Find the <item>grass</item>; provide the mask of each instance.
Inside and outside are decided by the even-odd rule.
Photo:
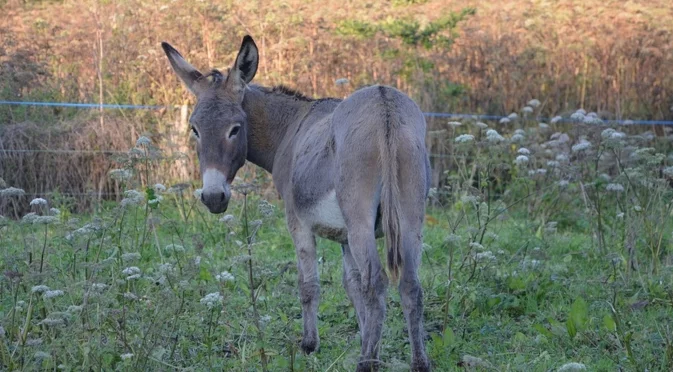
[[[478,121],[449,122],[448,129],[429,134],[445,143],[453,170],[442,174],[444,188],[431,189],[420,275],[424,290],[426,343],[435,370],[569,371],[577,365],[593,371],[670,371],[673,367],[673,238],[671,222],[673,200],[670,134],[662,139],[634,127],[608,128],[594,113],[574,112],[572,128],[565,133],[557,120],[539,124],[534,117],[536,103],[531,101],[528,109],[499,124],[503,134]],[[147,186],[168,175],[162,170],[174,161],[142,135],[127,156],[119,158],[124,169],[111,171],[109,176],[125,197],[119,202],[104,201],[94,205],[91,213],[75,215],[67,198],[35,199],[21,221],[0,218],[0,261],[4,274],[0,283],[0,362],[5,370],[63,369],[68,370],[228,370],[353,371],[360,351],[356,316],[341,284],[341,254],[338,245],[319,239],[318,250],[322,298],[319,309],[320,352],[308,356],[300,353],[301,317],[293,243],[285,227],[282,202],[267,202],[260,187],[237,181],[233,187],[236,197],[225,217],[208,214],[189,184]],[[408,370],[409,348],[398,292],[391,287],[381,353],[385,371]],[[27,202],[25,194],[0,180],[0,204],[18,214]],[[242,179],[265,179],[247,167],[238,172]]]
[[[320,352],[306,357],[299,350],[301,324],[294,251],[279,204],[267,218],[255,208],[260,198],[249,195],[247,217],[261,225],[251,240],[254,279],[251,287],[247,263],[250,258],[244,232],[242,203],[233,203],[228,223],[206,212],[191,195],[182,200],[166,194],[156,209],[147,209],[142,205],[121,206],[105,203],[92,215],[73,216],[61,211],[56,222],[42,226],[12,221],[0,230],[1,263],[6,273],[2,285],[2,363],[6,369],[116,369],[261,370],[259,350],[263,347],[271,370],[353,371],[359,351],[356,317],[342,287],[340,248],[335,244],[321,240],[318,245],[322,291],[319,316]],[[460,370],[475,362],[484,370],[548,371],[571,361],[582,363],[594,371],[635,370],[663,370],[670,365],[671,285],[639,271],[630,275],[622,259],[607,259],[594,248],[589,235],[581,227],[581,214],[575,227],[536,234],[537,227],[521,216],[511,215],[495,222],[482,247],[492,253],[474,256],[475,247],[457,237],[469,234],[470,224],[462,224],[447,240],[447,234],[459,214],[455,209],[431,209],[425,231],[425,247],[421,275],[425,290],[427,346],[436,370]],[[408,370],[409,348],[398,293],[391,289],[381,355],[388,370]],[[224,300],[208,308],[201,299],[218,291]],[[36,286],[45,285],[64,294],[50,298]],[[39,253],[45,240],[47,249],[41,274]],[[255,319],[249,293],[253,292],[259,316]],[[233,280],[217,279],[224,270],[233,275]],[[265,337],[260,339],[254,321],[258,321]]]

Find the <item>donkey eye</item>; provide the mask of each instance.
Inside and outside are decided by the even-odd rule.
[[[194,126],[191,126],[191,129],[193,133],[196,137],[199,137],[199,133],[198,132]]]
[[[230,130],[229,134],[229,138],[233,138],[234,137],[239,133],[241,125],[236,125]]]

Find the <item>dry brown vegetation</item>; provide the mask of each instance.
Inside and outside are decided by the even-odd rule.
[[[0,99],[72,101],[143,104],[181,104],[193,101],[171,72],[158,44],[164,40],[170,42],[198,67],[227,69],[244,34],[254,35],[262,54],[256,82],[269,85],[283,83],[312,96],[342,96],[364,84],[381,83],[394,85],[410,93],[425,110],[498,114],[518,111],[527,100],[538,97],[543,103],[540,114],[550,116],[581,108],[601,113],[605,118],[673,119],[673,6],[670,1],[558,1],[510,0],[482,2],[464,0],[322,1],[141,1],[137,0],[40,2],[8,0],[0,10]],[[103,129],[95,113],[53,108],[23,108],[0,106],[0,148],[128,149],[137,133],[150,132],[160,144],[173,143],[180,110],[154,113],[107,112]],[[112,186],[101,180],[111,160],[102,165],[85,157],[48,157],[48,165],[38,164],[41,158],[26,159],[30,154],[10,156],[0,156],[0,175],[11,184],[34,192],[59,188],[63,191],[91,189],[103,192]],[[381,30],[399,20],[402,29],[417,22],[419,33],[445,17],[470,8],[476,10],[453,29],[439,32],[430,40],[431,48],[412,44]],[[59,176],[31,169],[61,169],[71,173]],[[345,88],[334,85],[335,79],[346,77],[352,82]],[[442,129],[446,121],[430,120],[430,129]],[[64,129],[76,127],[85,128],[64,135]],[[433,152],[445,151],[444,146],[433,144]],[[33,126],[33,134],[15,137]],[[186,140],[174,146],[184,148]]]

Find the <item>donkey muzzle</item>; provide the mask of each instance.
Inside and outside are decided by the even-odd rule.
[[[211,213],[216,214],[226,212],[231,194],[229,186],[223,173],[216,169],[210,168],[203,173],[203,187],[201,195],[201,200]]]

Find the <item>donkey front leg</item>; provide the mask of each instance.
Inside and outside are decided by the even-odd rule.
[[[301,343],[301,347],[304,352],[308,354],[319,348],[319,337],[317,329],[317,313],[319,302],[320,291],[316,252],[315,236],[310,230],[304,227],[296,217],[288,212],[288,227],[295,245],[297,259],[298,277],[298,282],[302,307],[303,331],[303,338]]]

